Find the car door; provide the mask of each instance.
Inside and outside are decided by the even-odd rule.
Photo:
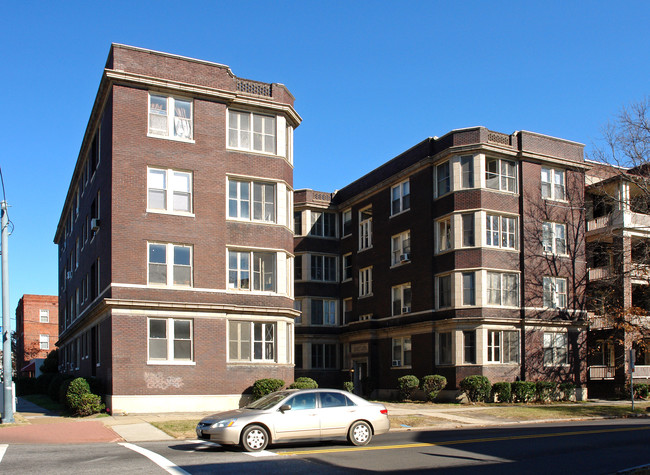
[[[301,393],[289,398],[284,404],[290,405],[291,409],[284,411],[278,411],[274,416],[274,424],[275,440],[305,438],[316,438],[320,437],[320,423],[319,410],[317,406],[317,397],[316,393]]]
[[[330,437],[345,436],[350,425],[357,417],[357,406],[346,396],[343,393],[333,392],[320,392],[321,437]]]

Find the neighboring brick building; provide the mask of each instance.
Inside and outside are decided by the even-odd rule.
[[[293,207],[293,130],[302,120],[293,108],[294,99],[285,86],[237,78],[225,65],[115,44],[111,48],[79,154],[54,240],[59,247],[59,278],[61,370],[76,375],[97,377],[103,382],[108,406],[115,412],[207,410],[236,406],[255,380],[264,377],[293,378],[293,320],[300,314],[293,309],[293,242],[291,211]]]
[[[16,311],[16,338],[17,342],[16,357],[16,370],[18,374],[26,376],[38,376],[40,372],[40,365],[47,356],[49,352],[55,349],[59,331],[58,318],[58,296],[25,294],[19,301]]]
[[[295,192],[295,250],[302,278],[296,281],[297,308],[303,309],[302,321],[296,328],[296,375],[307,375],[331,385],[353,377],[358,391],[363,381],[384,393],[396,389],[399,376],[438,374],[446,376],[452,389],[467,375],[482,374],[494,381],[539,380],[573,381],[583,388],[586,383],[586,312],[583,304],[586,275],[584,236],[584,171],[583,144],[523,131],[508,135],[478,127],[453,131],[440,138],[429,138],[333,194],[302,190]]]

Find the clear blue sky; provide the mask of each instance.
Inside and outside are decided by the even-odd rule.
[[[236,76],[268,82],[285,83],[296,98],[295,108],[304,119],[295,134],[295,187],[332,191],[340,188],[427,137],[441,135],[453,129],[478,125],[506,133],[524,129],[585,143],[588,149],[598,139],[601,127],[624,106],[650,94],[650,3],[646,1],[441,2],[407,1],[284,1],[182,2],[123,1],[5,2],[0,19],[0,103],[4,112],[0,118],[0,159],[14,231],[9,239],[11,318],[22,294],[57,294],[57,252],[52,240],[111,42],[122,43],[207,60],[229,65]]]

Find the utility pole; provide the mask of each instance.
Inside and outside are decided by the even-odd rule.
[[[2,329],[3,351],[3,395],[4,407],[2,413],[2,423],[14,423],[12,383],[12,364],[11,341],[11,333],[9,309],[9,275],[8,252],[8,225],[7,202],[3,200],[0,204],[1,214],[1,253],[2,275]]]

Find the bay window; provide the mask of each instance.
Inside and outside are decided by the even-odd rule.
[[[272,154],[276,154],[276,121],[275,117],[249,112],[236,111],[230,110],[228,114],[228,147],[230,148]]]

